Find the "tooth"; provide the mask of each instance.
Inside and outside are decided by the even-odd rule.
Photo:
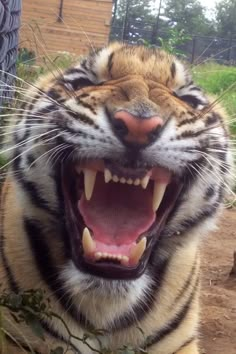
[[[150,176],[145,176],[141,181],[141,186],[144,188],[142,189],[146,189],[149,182]]]
[[[123,265],[127,266],[129,262],[129,257],[125,256],[122,256],[121,263]]]
[[[112,179],[114,182],[118,182],[119,180],[118,176],[114,175],[112,178]]]
[[[140,184],[140,179],[135,179],[134,184],[136,186]]]
[[[82,240],[82,244],[85,255],[90,254],[95,251],[96,247],[96,243],[95,242],[92,238],[89,230],[86,226],[83,231]]]
[[[88,169],[84,169],[84,177],[85,195],[87,200],[90,200],[92,196],[93,191],[96,179],[96,176],[97,172],[93,170]]]
[[[124,183],[122,184],[126,183],[126,179],[123,177],[121,178],[120,179],[120,183]]]
[[[104,170],[104,175],[105,183],[108,183],[112,178],[111,172],[107,169]]]
[[[129,185],[133,184],[133,181],[130,177],[127,181],[127,182]]]
[[[143,254],[146,248],[147,241],[146,237],[144,237],[131,249],[130,258],[131,262],[136,265],[139,261]]]
[[[102,253],[100,252],[96,252],[95,255],[95,259],[98,260],[102,257]]]
[[[166,184],[162,184],[157,182],[154,183],[153,200],[153,211],[156,212],[160,205],[162,200],[167,186]]]

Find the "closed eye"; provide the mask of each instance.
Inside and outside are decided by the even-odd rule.
[[[187,95],[178,96],[180,99],[189,105],[193,108],[197,108],[199,104],[200,105],[204,105],[206,103],[204,102],[195,96],[189,94],[185,94]]]
[[[92,81],[85,77],[79,77],[81,78],[77,78],[66,82],[68,84],[70,84],[74,91],[78,90],[82,88],[94,85],[94,83]]]

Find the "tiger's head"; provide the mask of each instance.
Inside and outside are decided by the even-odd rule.
[[[115,43],[93,53],[77,65],[61,73],[55,72],[33,84],[26,96],[28,102],[14,129],[13,169],[19,186],[19,197],[24,205],[29,202],[27,220],[37,219],[47,234],[51,255],[58,266],[60,277],[74,290],[82,280],[94,284],[101,281],[105,284],[120,284],[127,287],[137,282],[144,287],[157,275],[160,265],[168,259],[175,249],[185,243],[196,241],[202,233],[212,228],[214,219],[227,189],[228,169],[231,162],[228,150],[228,133],[222,117],[201,90],[195,85],[187,68],[173,56],[157,49]],[[50,230],[57,230],[57,236],[50,237]]]

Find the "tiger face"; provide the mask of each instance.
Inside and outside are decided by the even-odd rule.
[[[201,90],[194,84],[187,68],[174,57],[160,50],[115,43],[90,55],[79,64],[61,73],[56,72],[34,84],[26,96],[28,102],[23,108],[23,112],[14,128],[12,146],[12,174],[22,210],[23,224],[40,273],[47,285],[62,298],[60,289],[64,288],[68,298],[72,297],[89,320],[102,327],[114,324],[124,316],[140,304],[141,318],[155,300],[155,292],[161,287],[171,261],[179,250],[194,249],[201,236],[214,227],[216,214],[222,203],[228,183],[231,158],[228,148],[228,132],[222,116]],[[181,271],[176,276],[176,291],[173,287],[168,291],[179,292],[183,266],[192,267],[194,257],[189,263],[183,254],[175,265]],[[94,315],[94,308],[89,309],[88,292],[96,294],[95,303],[104,300],[104,305],[99,316]],[[83,311],[82,297],[87,305]],[[116,310],[114,310],[114,301],[118,301]]]

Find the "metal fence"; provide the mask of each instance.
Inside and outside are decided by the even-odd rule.
[[[208,60],[213,60],[223,64],[236,65],[236,35],[228,38],[210,37],[198,35],[189,35],[188,37],[190,38],[176,48],[184,54],[185,58],[192,63],[196,63]],[[116,25],[116,22],[112,26],[110,36],[110,40],[123,40],[132,43],[138,43],[143,41],[148,44],[160,46],[160,42],[157,37],[160,37],[165,40],[168,40],[170,33],[169,31],[158,30],[155,42],[153,42],[153,38],[154,24],[146,23],[135,21],[129,21],[125,28]]]
[[[13,78],[16,72],[16,64],[18,41],[18,32],[20,24],[21,0],[0,0],[0,106],[2,102],[6,103],[8,98],[13,95],[13,90],[9,89],[12,84],[14,80]]]

